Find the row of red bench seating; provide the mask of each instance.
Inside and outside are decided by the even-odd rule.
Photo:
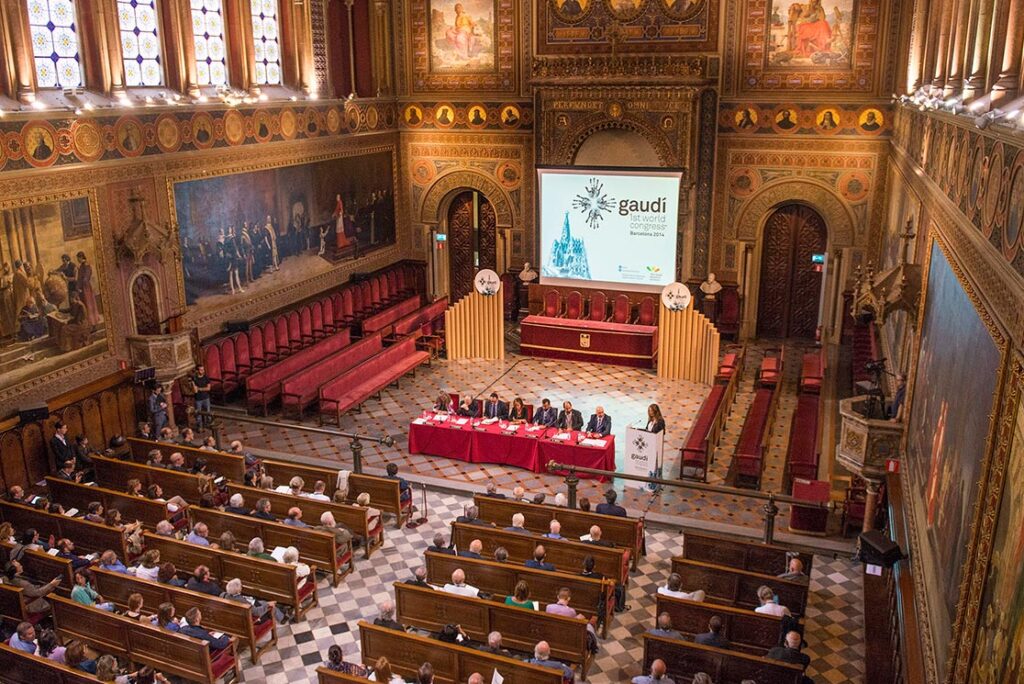
[[[777,355],[764,357],[758,373],[758,381],[754,396],[743,425],[734,455],[735,485],[758,489],[764,465],[764,453],[770,438],[771,425],[774,415],[782,373],[784,352],[780,349]]]
[[[803,354],[799,383],[799,391],[802,393],[809,393],[820,394],[824,374],[825,364],[824,355],[822,350]]]
[[[419,266],[402,263],[386,268],[357,283],[350,283],[338,291],[254,325],[250,329],[204,345],[203,359],[213,392],[223,400],[227,395],[244,386],[252,374],[315,344],[341,329],[355,324],[402,299],[421,291],[423,286]]]
[[[698,479],[706,482],[708,468],[713,462],[715,449],[721,436],[721,430],[732,403],[738,380],[741,375],[744,356],[744,347],[738,346],[725,353],[720,363],[712,389],[704,402],[681,450],[680,479]]]
[[[645,297],[638,303],[637,314],[633,316],[629,297],[624,294],[616,295],[612,300],[611,313],[609,314],[607,297],[603,291],[596,291],[591,294],[586,313],[584,313],[584,297],[579,291],[572,291],[566,296],[564,309],[561,295],[557,290],[551,289],[544,294],[544,304],[543,315],[549,317],[560,317],[576,320],[584,318],[595,321],[609,321],[622,324],[632,323],[651,326],[657,324],[657,307],[654,297]]]
[[[797,406],[792,419],[787,456],[787,463],[790,479],[801,479],[813,480],[817,479],[818,461],[817,437],[820,411],[820,395],[811,393],[800,393],[797,399]]]

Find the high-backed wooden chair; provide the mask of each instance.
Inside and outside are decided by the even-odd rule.
[[[263,337],[263,328],[258,325],[253,325],[247,333],[248,341],[250,362],[254,371],[263,368],[267,365],[267,359],[265,355],[265,349]]]
[[[589,313],[588,318],[593,321],[605,321],[607,317],[607,297],[603,291],[596,291],[591,294],[589,302]]]
[[[571,291],[568,295],[566,301],[566,307],[564,315],[565,318],[574,320],[582,318],[583,308],[583,297],[579,291]]]
[[[544,296],[544,316],[551,317],[556,317],[559,315],[561,308],[561,298],[560,293],[556,290],[552,289],[547,291]]]
[[[625,324],[630,322],[631,306],[628,296],[624,294],[620,294],[615,296],[613,300],[611,321],[617,323]]]
[[[735,288],[724,288],[719,294],[720,309],[716,326],[721,335],[734,336],[738,333],[740,315],[740,304],[738,294]]]
[[[650,326],[655,324],[655,315],[656,311],[654,297],[644,297],[639,303],[637,320],[637,324]]]

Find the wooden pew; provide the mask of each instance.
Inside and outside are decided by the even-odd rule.
[[[570,573],[544,571],[509,562],[501,563],[490,560],[479,560],[428,551],[424,556],[428,582],[441,586],[448,583],[454,570],[463,569],[467,583],[502,600],[513,592],[518,581],[525,581],[530,590],[529,599],[538,601],[543,609],[549,603],[555,601],[558,590],[562,587],[569,587],[572,593],[571,606],[588,617],[597,616],[602,637],[607,637],[608,624],[614,614],[614,582],[610,579],[599,580]]]
[[[318,684],[332,684],[340,682],[351,684],[366,684],[370,681],[366,678],[347,674],[341,672],[333,671],[321,666],[316,669]]]
[[[466,550],[473,539],[481,539],[484,547],[483,555],[493,557],[493,550],[501,545],[509,552],[509,561],[521,563],[533,558],[534,549],[539,544],[543,544],[547,554],[547,562],[553,563],[558,570],[575,575],[582,567],[584,558],[591,554],[595,560],[595,571],[623,584],[628,582],[630,549],[594,545],[578,541],[546,539],[534,534],[524,534],[460,523],[452,523],[452,540],[458,549]]]
[[[679,574],[683,580],[683,586],[690,590],[703,589],[710,602],[752,609],[760,605],[757,593],[758,588],[763,585],[770,586],[778,597],[780,604],[788,608],[793,615],[803,615],[806,607],[808,595],[808,584],[713,564],[687,560],[676,557],[672,559],[672,572]]]
[[[211,573],[222,585],[232,578],[238,578],[242,581],[244,593],[294,607],[297,621],[303,619],[307,611],[319,603],[315,582],[316,567],[311,567],[311,577],[301,587],[297,582],[295,566],[264,560],[233,552],[199,546],[172,538],[146,533],[144,537],[145,547],[160,550],[161,560],[172,562],[180,572],[191,572],[199,565],[208,565]]]
[[[44,539],[52,534],[57,538],[65,537],[73,540],[79,554],[100,553],[106,550],[114,550],[122,561],[129,561],[125,536],[120,530],[101,524],[61,515],[48,513],[23,505],[0,501],[0,515],[4,521],[9,522],[19,531],[34,527]]]
[[[105,510],[116,509],[122,514],[122,520],[126,522],[138,520],[148,529],[155,529],[158,522],[165,520],[169,521],[178,513],[170,513],[165,503],[131,495],[103,487],[71,482],[47,475],[46,480],[48,492],[52,495],[51,499],[60,503],[67,509],[75,506],[81,514],[87,513],[89,502],[100,501]]]
[[[15,587],[5,584],[0,584],[0,617],[9,622],[15,624],[28,620],[29,613],[28,613],[22,591],[21,587]]]
[[[149,452],[154,449],[159,449],[163,455],[163,462],[168,464],[168,458],[172,453],[179,452],[183,455],[189,468],[193,466],[197,458],[201,457],[206,459],[210,470],[233,481],[242,482],[244,478],[245,469],[245,460],[243,456],[222,451],[207,451],[198,448],[128,437],[127,442],[129,447],[132,461],[143,464],[147,462]]]
[[[703,672],[709,674],[715,684],[738,684],[750,678],[759,684],[801,684],[804,670],[799,666],[735,651],[706,646],[690,642],[666,638],[644,633],[643,672],[649,672],[652,661],[659,658],[666,663],[669,676],[678,683],[691,681],[694,673]]]
[[[350,505],[321,501],[305,497],[298,497],[273,491],[247,487],[231,483],[227,487],[229,494],[241,494],[244,498],[246,506],[252,508],[261,497],[270,500],[272,514],[279,519],[285,518],[290,507],[298,507],[302,512],[304,522],[311,526],[319,525],[322,514],[329,511],[333,514],[336,522],[345,526],[355,535],[361,536],[366,540],[364,553],[367,558],[384,543],[384,525],[379,520],[375,528],[371,529],[366,509]]]
[[[788,570],[788,557],[795,554],[802,560],[805,574],[810,575],[813,565],[813,554],[800,552],[778,545],[768,545],[754,541],[738,540],[697,531],[685,531],[683,539],[683,551],[681,557],[688,560],[700,561],[737,568],[768,575],[782,574]]]
[[[461,596],[401,583],[394,583],[396,619],[403,624],[436,633],[446,624],[459,624],[471,639],[485,644],[490,631],[499,631],[503,637],[503,646],[512,650],[531,654],[538,640],[546,640],[550,644],[552,657],[565,662],[582,666],[582,673],[587,671],[591,655],[587,647],[587,621],[506,605],[490,600]]]
[[[504,499],[477,494],[473,496],[481,519],[496,523],[499,528],[510,526],[513,514],[522,513],[525,518],[525,528],[543,534],[549,532],[551,519],[557,519],[561,525],[561,534],[570,539],[589,534],[590,527],[596,524],[602,529],[602,539],[631,550],[632,568],[636,570],[638,559],[643,552],[644,532],[644,521],[640,519],[598,514],[569,508]]]
[[[96,684],[99,680],[83,671],[75,669],[48,659],[26,653],[11,647],[6,644],[0,644],[0,669],[4,674],[4,681],[10,684]]]
[[[396,517],[396,527],[400,529],[410,515],[411,507],[411,500],[402,505],[398,480],[363,474],[350,473],[348,480],[348,491],[346,502],[354,502],[359,494],[365,492],[371,496],[371,506]],[[322,480],[326,483],[329,494],[337,489],[337,479],[338,469],[264,458],[261,462],[267,474],[273,478],[276,485],[285,485],[296,475],[304,480],[307,489],[311,492],[316,480]]]
[[[85,605],[56,596],[52,601],[55,630],[65,639],[72,638],[82,641],[101,653],[129,659],[134,662],[150,665],[166,675],[175,675],[189,680],[213,684],[233,670],[237,679],[241,679],[241,669],[236,650],[236,640],[232,639],[227,653],[214,661],[206,642]]]
[[[243,547],[254,537],[260,537],[267,548],[295,546],[298,550],[301,561],[319,568],[330,576],[333,586],[337,586],[342,578],[352,570],[352,550],[338,550],[334,534],[312,529],[300,528],[242,515],[198,507],[191,507],[189,516],[192,526],[201,521],[208,526],[211,539],[216,539],[225,531],[230,531]]]
[[[776,616],[759,614],[745,609],[709,603],[685,600],[657,594],[655,616],[665,611],[671,616],[673,628],[689,637],[709,631],[708,624],[711,617],[718,616],[723,622],[722,635],[730,641],[732,649],[760,656],[779,643],[782,619]]]
[[[70,560],[53,556],[41,551],[26,550],[20,560],[25,576],[40,584],[46,584],[56,577],[60,576],[62,580],[56,591],[62,595],[69,595],[71,589],[74,585],[72,565]],[[0,542],[0,567],[4,566],[9,561],[10,553],[15,545],[9,542]]]
[[[167,496],[178,495],[191,504],[198,504],[202,495],[213,490],[212,477],[193,474],[98,456],[93,456],[97,483],[113,489],[124,490],[128,481],[134,478],[140,480],[144,488],[154,483],[159,485]]]
[[[257,626],[252,619],[250,607],[246,604],[174,586],[141,579],[135,577],[94,568],[95,589],[106,599],[123,608],[127,607],[129,596],[133,593],[142,594],[146,612],[155,612],[161,603],[168,602],[174,605],[177,616],[182,616],[193,607],[197,607],[202,611],[204,625],[212,631],[219,631],[235,636],[249,649],[252,663],[257,664],[262,653],[276,645],[278,639],[272,612],[265,622]],[[259,640],[269,635],[268,639],[261,645],[257,645]]]
[[[360,635],[361,653],[364,664],[372,664],[381,656],[388,657],[394,671],[407,679],[414,678],[422,662],[430,662],[434,669],[436,684],[462,684],[473,672],[490,673],[496,670],[501,674],[507,684],[562,684],[561,670],[526,663],[516,659],[491,654],[471,648],[442,642],[438,640],[373,625],[361,620],[358,625]]]

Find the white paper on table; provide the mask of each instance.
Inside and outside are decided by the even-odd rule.
[[[64,515],[69,517],[73,517],[79,513],[77,512],[79,512],[77,508],[72,508],[64,510]]]
[[[284,563],[283,558],[286,551],[286,547],[281,547],[279,546],[274,548],[274,550],[269,554],[279,563]]]
[[[520,426],[521,425],[515,424],[507,426],[503,429],[508,432],[513,433],[519,430]]]
[[[493,672],[492,677],[491,684],[503,684],[504,680],[503,676],[495,669]]]
[[[418,418],[414,419],[413,424],[418,425],[422,425],[426,424],[426,420],[422,418]]]
[[[565,432],[560,432],[550,438],[551,440],[564,441],[569,439],[570,434]]]
[[[453,422],[456,424],[461,426],[466,424],[470,421],[466,418],[462,418]]]
[[[481,422],[482,424],[489,425],[494,423],[498,421],[498,418],[494,417],[495,418],[491,418],[483,419]]]
[[[56,556],[60,549],[56,548],[51,548],[46,552],[47,554],[52,556]]]
[[[596,447],[605,447],[607,444],[606,440],[602,439],[596,439],[588,438],[581,441],[580,443],[587,446]]]
[[[167,502],[166,507],[168,511],[173,513],[177,511],[178,510],[178,506],[172,503],[168,503]]]
[[[434,421],[439,422],[444,422],[448,420],[449,416],[446,414],[436,414],[433,419]]]

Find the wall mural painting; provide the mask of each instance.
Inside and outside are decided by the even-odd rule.
[[[180,182],[173,187],[183,262],[183,282],[187,304],[212,311],[240,297],[253,298],[329,270],[335,262],[395,243],[392,153],[387,151],[308,164]]]
[[[93,237],[94,217],[88,196],[42,203],[0,211],[0,390],[106,351],[108,347],[104,303],[100,294],[99,276],[95,269],[97,249]]]
[[[473,73],[493,71],[495,66],[495,0],[430,0],[429,6],[430,18],[430,70],[435,73]]]
[[[1000,684],[1004,682],[1024,681],[1024,487],[1019,486],[1024,480],[1024,402],[1019,402],[1017,410],[1001,503],[997,519],[988,574],[981,604],[981,622],[976,638],[971,681],[977,684]]]
[[[768,67],[782,67],[787,69],[798,67],[848,69],[851,65],[851,49],[854,33],[853,19],[855,12],[855,0],[772,0],[769,18],[769,43],[766,55]]]
[[[944,670],[968,544],[977,494],[977,484],[982,468],[1000,364],[1000,351],[937,242],[932,242],[925,310],[908,433],[907,459],[913,484],[913,500],[928,596],[933,596],[930,611],[937,663]]]

